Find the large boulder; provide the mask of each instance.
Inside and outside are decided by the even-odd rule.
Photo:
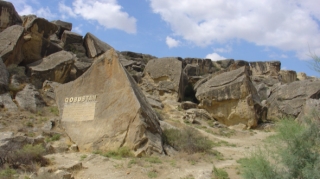
[[[320,120],[320,100],[318,99],[307,99],[306,102],[297,118],[298,121],[305,121],[310,119],[313,120]]]
[[[157,116],[136,84],[120,63],[118,55],[113,48],[104,54],[98,57],[90,68],[80,77],[74,81],[58,86],[55,90],[57,104],[62,118],[61,123],[68,135],[79,147],[80,151],[93,151],[98,150],[105,151],[122,147],[127,147],[133,150],[136,156],[147,154],[156,153],[163,153],[162,142],[161,137],[162,133]]]
[[[271,90],[271,94],[267,101],[268,113],[267,118],[270,120],[275,120],[290,116],[294,118],[298,116],[305,103],[307,99],[320,99],[320,81],[302,80],[304,81],[296,81],[291,83],[278,86]]]
[[[1,32],[8,27],[14,25],[21,25],[22,23],[22,21],[20,17],[16,11],[12,3],[10,2],[4,1],[0,1],[0,32]]]
[[[15,99],[17,103],[20,108],[21,109],[33,112],[35,112],[40,108],[44,106],[45,104],[40,95],[40,94],[33,85],[29,84],[27,84],[23,89],[23,90],[17,93],[15,97]]]
[[[51,54],[62,50],[59,46],[55,44],[50,41],[50,36],[55,33],[58,29],[58,28],[55,24],[51,23],[45,19],[41,18],[38,18],[34,16],[26,16],[28,17],[24,17],[24,24],[23,24],[27,32],[24,36],[25,41],[26,41],[23,45],[23,52],[24,58],[23,63],[25,64],[29,64]]]
[[[9,74],[4,63],[3,62],[1,58],[0,59],[0,94],[2,94],[6,92],[7,92],[8,88],[9,80]]]
[[[84,45],[87,51],[87,56],[91,58],[96,57],[102,54],[112,48],[110,45],[102,41],[96,37],[92,34],[91,33],[87,33],[84,38]]]
[[[161,58],[157,59],[154,59],[149,61],[145,68],[144,73],[144,78],[147,84],[147,85],[152,86],[151,89],[146,89],[144,90],[152,94],[155,90],[161,94],[166,93],[171,93],[178,100],[182,100],[183,98],[184,89],[187,85],[184,79],[186,78],[186,77],[182,70],[182,62],[178,59],[180,58]]]
[[[248,127],[255,127],[260,119],[262,120],[261,111],[260,99],[255,88],[252,83],[250,79],[249,68],[245,66],[232,71],[223,73],[212,78],[200,85],[197,89],[196,94],[196,98],[200,101],[199,108],[203,108],[207,110],[212,116],[214,118],[220,122],[227,125],[235,125],[241,123],[245,124]]]
[[[213,62],[209,59],[191,58],[185,58],[183,61],[183,68],[184,68],[188,65],[198,66],[198,70],[197,75],[201,75],[210,74],[220,70],[220,68]]]
[[[271,76],[278,76],[278,74],[281,68],[281,62],[279,61],[269,61],[265,62],[260,61],[256,62],[250,62],[250,65],[253,77],[254,76],[264,75]]]
[[[271,89],[276,85],[281,85],[280,81],[277,76],[251,76],[251,80],[253,84],[257,90],[258,93],[260,97],[261,101],[264,100],[266,100],[269,96],[271,92]]]
[[[43,82],[46,80],[52,81],[60,83],[65,83],[70,81],[69,76],[72,67],[74,63],[76,58],[72,53],[65,51],[60,51],[33,63],[29,64],[28,67],[28,74],[30,77],[31,83],[35,85],[37,89],[38,89],[42,88]]]
[[[297,75],[296,71],[290,70],[281,70],[279,73],[279,75],[282,75],[278,77],[281,78],[281,82],[286,83],[290,83],[296,81],[297,81]]]
[[[65,48],[69,48],[71,47],[67,47],[71,44],[82,44],[83,40],[81,35],[77,33],[69,31],[67,31],[67,30],[63,32],[61,39],[64,44],[64,48],[67,49]]]
[[[24,28],[18,25],[14,25],[9,27],[0,33],[0,56],[5,64],[8,66],[13,64],[18,65],[23,59],[22,47],[24,42],[23,33],[24,35]]]
[[[54,24],[58,27],[58,31],[57,29],[56,33],[57,36],[60,40],[63,33],[65,30],[70,31],[72,30],[72,23],[67,22],[59,20],[54,20],[56,21],[52,21],[50,22]]]
[[[18,107],[17,106],[13,101],[10,94],[8,93],[3,93],[5,94],[0,94],[0,107],[2,107],[8,110],[9,111],[14,111],[18,110]]]

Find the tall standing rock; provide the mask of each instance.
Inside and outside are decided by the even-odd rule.
[[[62,115],[62,125],[67,133],[74,142],[78,145],[80,150],[90,151],[99,150],[105,151],[122,147],[128,147],[134,151],[135,155],[139,155],[163,152],[161,137],[162,133],[157,115],[154,112],[139,88],[134,81],[121,65],[117,54],[113,48],[104,54],[98,57],[90,68],[80,77],[69,83],[58,86],[55,90],[57,104]]]
[[[13,64],[18,65],[23,59],[22,46],[23,48],[24,38],[23,39],[24,28],[18,25],[14,25],[9,27],[0,33],[0,56],[3,60],[7,67],[8,66]]]
[[[0,2],[0,32],[7,28],[8,27],[14,25],[21,25],[22,23],[22,21],[20,17],[16,11],[12,3],[11,2],[1,1]]]
[[[196,97],[200,102],[199,107],[207,110],[212,116],[214,118],[223,123],[227,125],[235,125],[241,123],[245,124],[248,127],[255,127],[258,121],[263,118],[262,108],[260,104],[260,99],[255,88],[251,82],[249,75],[249,71],[248,67],[242,67],[232,71],[223,73],[214,77],[207,81],[197,88]]]
[[[112,48],[110,45],[102,41],[96,37],[92,34],[91,33],[87,33],[85,36],[84,41],[84,45],[86,49],[87,53],[87,56],[90,58],[96,57],[102,54]]]

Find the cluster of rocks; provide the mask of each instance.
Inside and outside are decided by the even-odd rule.
[[[62,117],[66,106],[65,98],[78,96],[97,95],[94,112],[92,116],[93,120],[85,119],[74,120],[69,116],[62,118],[61,124],[71,138],[82,151],[107,150],[123,147],[129,147],[137,156],[155,153],[164,153],[161,137],[162,133],[158,116],[152,108],[162,109],[167,98],[182,102],[180,107],[186,111],[185,119],[192,123],[199,117],[217,121],[227,126],[241,124],[249,128],[254,128],[261,122],[278,119],[282,117],[289,116],[302,118],[311,108],[319,106],[320,88],[320,80],[308,77],[304,74],[288,70],[282,70],[280,61],[258,62],[252,62],[230,59],[215,61],[208,59],[170,57],[159,58],[149,55],[127,51],[123,52],[116,52],[111,46],[89,33],[84,36],[72,32],[72,24],[58,20],[50,22],[45,19],[31,15],[22,17],[18,16],[12,4],[4,1],[0,1],[0,9],[8,13],[1,13],[1,19],[5,19],[5,23],[1,23],[0,34],[0,96],[0,107],[12,110],[22,109],[32,111],[44,105],[57,105]]]

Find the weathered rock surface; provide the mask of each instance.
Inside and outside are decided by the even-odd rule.
[[[3,62],[1,58],[0,59],[0,94],[2,94],[6,92],[7,92],[8,88],[9,80],[9,74],[4,63]]]
[[[253,77],[254,76],[264,75],[273,76],[278,76],[278,74],[281,68],[281,62],[279,61],[272,61],[262,62],[258,61],[260,62],[250,62],[250,65]]]
[[[297,74],[297,79],[301,81],[304,80],[308,79],[308,75],[307,77],[306,73],[300,72],[298,73]]]
[[[199,106],[197,104],[190,101],[183,101],[183,103],[182,101],[180,105],[181,109],[182,109],[186,110],[194,108],[197,108]]]
[[[55,24],[51,23],[45,19],[32,16],[26,16],[28,17],[24,17],[24,26],[26,30],[28,33],[24,35],[25,42],[23,46],[23,52],[24,58],[23,63],[25,64],[29,64],[36,61],[41,59],[42,57],[47,56],[53,53],[60,51],[61,49],[60,47],[50,41],[50,36],[56,32],[58,28]]]
[[[34,145],[44,143],[44,138],[34,138],[23,136],[14,136],[14,133],[12,132],[0,132],[0,149],[2,152],[7,151],[15,151],[22,148],[24,145],[28,144],[32,144]],[[4,156],[0,156],[1,159]]]
[[[162,133],[157,116],[134,81],[121,65],[117,53],[112,49],[107,52],[96,59],[93,65],[80,77],[74,81],[61,85],[55,90],[57,103],[62,117],[62,125],[70,137],[79,147],[80,151],[106,150],[115,149],[124,146],[128,147],[133,150],[136,155],[150,154],[155,152],[158,153],[163,153],[161,137]],[[85,118],[74,117],[78,113],[85,114],[75,108],[84,105],[89,106],[79,109],[82,110],[93,107],[92,115]],[[85,96],[90,96],[89,100]],[[70,99],[66,103],[65,99]]]
[[[83,40],[81,35],[77,33],[69,31],[68,32],[67,30],[63,32],[61,39],[64,44],[64,48],[69,48],[68,45],[73,44],[82,44]]]
[[[155,90],[160,92],[158,93],[161,93],[168,92],[173,94],[177,99],[178,100],[183,98],[183,94],[182,90],[184,91],[186,84],[182,84],[184,83],[184,78],[186,78],[182,72],[182,62],[176,58],[158,58],[160,59],[156,59],[150,60],[146,66],[144,73],[145,75],[144,79],[145,79],[150,87],[149,89],[144,90],[152,94]]]
[[[69,77],[70,71],[74,63],[76,58],[75,57],[72,53],[64,51],[60,51],[40,60],[28,65],[28,73],[30,77],[31,83],[35,85],[38,89],[42,88],[43,82],[46,80],[52,81],[60,83],[65,83],[70,81]]]
[[[297,81],[297,73],[295,71],[291,70],[282,70],[278,73],[282,76],[280,77],[282,82],[285,83],[290,83],[296,81]]]
[[[201,75],[210,74],[220,70],[211,60],[211,59],[192,58],[191,58],[185,58],[183,61],[183,68],[186,68],[189,63],[189,65],[198,66],[198,71],[197,75]]]
[[[280,119],[287,116],[297,117],[301,111],[307,99],[320,99],[320,81],[302,80],[304,81],[297,81],[287,84],[276,87],[272,89],[270,97],[267,100],[268,113],[267,118],[270,120],[275,120]]]
[[[84,45],[87,51],[87,56],[91,58],[96,57],[102,54],[112,48],[110,45],[102,41],[96,37],[92,34],[91,33],[87,33],[85,36],[84,41]]]
[[[72,30],[72,23],[67,22],[59,20],[55,20],[55,21],[50,22],[54,24],[58,27],[58,30],[55,32],[60,40],[62,35],[65,30],[70,31]]]
[[[280,85],[280,82],[277,76],[251,76],[251,80],[252,82],[255,87],[256,88],[261,100],[266,100],[269,96],[271,92],[271,90],[276,84]]]
[[[24,42],[23,34],[25,29],[21,26],[17,25],[12,25],[14,26],[9,27],[0,33],[0,56],[5,64],[8,66],[14,64],[18,65],[23,59],[22,47]]]
[[[191,123],[196,123],[200,121],[207,120],[213,120],[213,118],[211,116],[206,110],[202,109],[189,109],[185,111],[185,116],[184,114],[183,119]]]
[[[314,120],[320,120],[320,100],[318,99],[307,99],[305,105],[304,105],[302,110],[298,116],[297,119],[299,121],[305,121],[309,119]]]
[[[260,99],[255,88],[252,83],[249,76],[249,71],[248,67],[242,67],[235,70],[229,72],[223,73],[212,78],[201,85],[197,88],[196,97],[200,102],[199,108],[203,108],[207,110],[212,116],[214,118],[220,122],[227,125],[235,125],[241,123],[245,124],[248,127],[255,127],[257,123],[261,118],[259,111],[261,110]]]
[[[16,95],[15,99],[20,109],[27,110],[27,111],[36,112],[38,108],[43,107],[44,105],[44,103],[40,95],[40,94],[33,85],[29,84],[27,84],[22,91],[18,92]]]
[[[16,11],[15,8],[11,2],[4,1],[0,1],[0,32],[1,32],[8,27],[14,25],[21,25],[22,23],[22,21],[20,17]]]
[[[3,93],[5,94],[1,94],[0,97],[0,107],[4,107],[6,109],[10,111],[14,111],[18,109],[17,105],[13,102],[10,94],[8,93]]]

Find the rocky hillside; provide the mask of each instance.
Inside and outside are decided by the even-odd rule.
[[[234,129],[255,129],[287,116],[301,120],[314,108],[319,109],[320,87],[320,80],[289,70],[281,70],[281,61],[251,62],[229,59],[214,62],[209,59],[172,57],[158,58],[150,55],[127,51],[120,52],[90,33],[83,36],[72,31],[72,23],[58,20],[51,22],[35,15],[19,16],[12,4],[5,1],[0,1],[1,26],[0,31],[0,111],[0,168],[10,163],[11,158],[8,153],[18,151],[28,144],[34,146],[39,144],[43,146],[46,154],[55,154],[65,152],[73,153],[86,152],[91,153],[96,151],[105,152],[125,148],[130,150],[136,158],[153,155],[166,156],[174,155],[176,149],[165,142],[164,131],[172,128],[181,130],[183,126],[205,126],[207,134]],[[69,169],[57,169],[50,171],[43,168],[40,172],[54,173],[56,178],[67,175],[71,178]],[[22,168],[20,164],[11,165],[14,168]],[[37,164],[43,166],[48,164]]]

